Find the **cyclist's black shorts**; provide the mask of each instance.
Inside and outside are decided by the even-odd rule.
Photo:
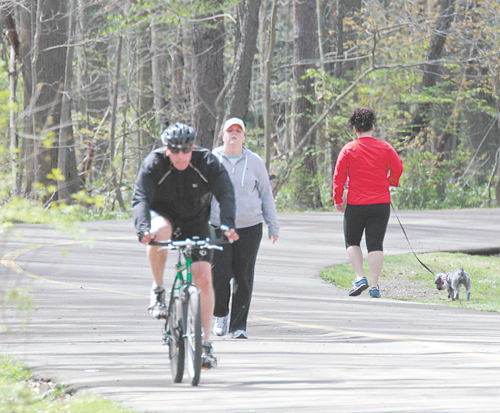
[[[193,239],[193,237],[197,237],[202,240],[210,237],[210,227],[208,222],[194,222],[196,223],[189,222],[175,221],[167,216],[158,214],[156,211],[151,210],[151,222],[156,217],[162,217],[166,219],[170,222],[173,231],[172,236],[172,241],[180,240],[184,240],[188,238]],[[212,262],[212,250],[200,250],[202,251],[192,253],[192,262],[203,261]]]
[[[361,205],[353,205],[347,204],[344,216],[344,231],[346,248],[353,246],[360,246],[363,233],[365,233],[366,243],[368,252],[377,251],[383,251],[383,243],[390,215],[390,203],[383,204]]]

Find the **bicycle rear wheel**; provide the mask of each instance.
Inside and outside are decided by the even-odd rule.
[[[168,316],[165,329],[166,331],[166,338],[169,348],[169,356],[173,381],[176,383],[182,382],[184,372],[185,356],[184,338],[182,333],[183,329],[182,322],[182,307],[181,300],[178,294],[172,293],[170,299]]]
[[[188,373],[191,380],[191,384],[195,386],[199,384],[201,372],[202,360],[201,356],[202,350],[202,337],[201,316],[200,299],[198,289],[193,285],[188,285],[185,290],[184,310],[185,330],[185,348]]]

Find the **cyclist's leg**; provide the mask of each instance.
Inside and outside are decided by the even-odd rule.
[[[192,256],[192,274],[193,282],[200,291],[200,302],[202,321],[202,327],[204,331],[204,340],[209,340],[210,330],[213,314],[215,302],[214,290],[212,282],[212,273],[211,266],[213,253],[209,252],[205,255],[194,253]],[[176,233],[173,237],[179,239],[192,238],[197,235],[201,240],[210,237],[210,228],[207,220],[206,222],[197,222],[193,223],[189,222],[176,223]]]
[[[238,229],[239,241],[234,244],[233,263],[233,270],[235,281],[232,304],[230,325],[229,332],[234,332],[238,330],[242,330],[246,331],[248,314],[250,306],[253,287],[255,263],[262,237],[263,226],[261,222],[260,224],[246,228]]]
[[[210,330],[214,308],[215,300],[212,278],[211,265],[210,261],[198,261],[192,263],[192,272],[193,282],[200,291],[200,301],[202,321],[202,326],[204,333],[204,340],[209,340]]]
[[[159,250],[160,247],[147,245],[147,254],[148,258],[155,282],[157,286],[163,286],[163,276],[167,255],[167,250]],[[151,233],[155,234],[156,236],[155,240],[160,241],[164,241],[170,239],[172,235],[172,225],[168,218],[159,215],[153,212],[151,222]]]

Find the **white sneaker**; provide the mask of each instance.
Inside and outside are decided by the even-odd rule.
[[[228,326],[229,314],[228,316],[222,317],[214,317],[214,320],[213,333],[218,336],[224,336],[227,334],[228,330]]]
[[[248,339],[248,337],[245,330],[237,330],[232,333],[232,338],[239,339]]]
[[[159,286],[151,290],[151,294],[150,305],[148,309],[150,313],[155,318],[159,319],[166,318],[167,314],[167,309],[166,305],[165,298],[166,293],[163,287]]]
[[[213,354],[213,349],[211,344],[208,340],[202,344],[202,368],[205,369],[209,369],[217,367],[218,361],[218,360]]]

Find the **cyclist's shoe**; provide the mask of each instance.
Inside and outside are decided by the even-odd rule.
[[[237,330],[232,333],[232,338],[239,339],[248,339],[248,337],[245,330]]]
[[[167,308],[165,298],[166,293],[163,287],[159,286],[151,290],[151,300],[149,310],[150,314],[152,314],[154,318],[161,319],[167,318]]]
[[[352,287],[349,292],[348,296],[357,296],[361,294],[364,290],[368,288],[368,282],[365,276],[359,280],[352,283]]]
[[[224,316],[226,317],[214,317],[214,320],[213,333],[218,336],[224,336],[227,334],[228,330],[228,322],[229,316]]]
[[[202,368],[205,369],[209,369],[217,367],[218,361],[218,359],[213,356],[213,351],[211,343],[207,341],[203,343],[202,348]]]
[[[376,287],[372,287],[369,289],[369,293],[371,298],[381,298],[380,289],[378,285]]]

